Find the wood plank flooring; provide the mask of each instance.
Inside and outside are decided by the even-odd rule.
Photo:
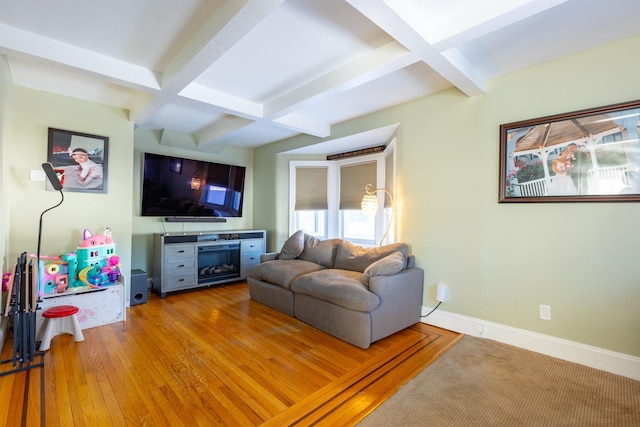
[[[84,330],[85,341],[76,344],[71,335],[57,336],[44,356],[46,426],[221,426],[354,425],[461,338],[459,334],[420,323],[374,344],[366,350],[355,347],[290,317],[250,300],[245,282],[226,286],[173,294],[164,299],[151,294],[147,303],[128,308],[126,322]],[[0,377],[0,423],[5,420],[7,426],[40,426],[40,369],[29,372]],[[9,339],[2,353],[3,360],[11,357],[11,343]]]

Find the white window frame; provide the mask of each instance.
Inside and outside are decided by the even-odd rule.
[[[385,165],[387,156],[393,156],[392,162],[393,166],[392,177],[393,188],[387,190],[395,196],[396,170],[395,137],[387,146],[383,152],[369,155],[329,161],[315,160],[308,161],[302,160],[290,160],[290,172],[289,181],[290,187],[289,196],[289,236],[297,230],[295,205],[296,197],[296,167],[327,167],[327,202],[328,208],[326,218],[327,223],[325,227],[327,235],[318,237],[327,238],[340,237],[340,211],[339,207],[340,197],[340,168],[345,165],[349,165],[372,161],[376,161],[376,183],[370,183],[377,188],[385,188]],[[389,214],[385,215],[384,208],[385,193],[379,190],[376,194],[380,208],[375,218],[375,242],[362,243],[374,245],[379,243],[387,227],[385,219]],[[396,219],[394,215],[387,240],[382,243],[391,243],[395,238]],[[363,196],[365,189],[363,187]]]

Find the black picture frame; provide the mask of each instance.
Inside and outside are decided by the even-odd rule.
[[[48,160],[53,166],[63,185],[63,191],[68,192],[97,193],[107,193],[107,182],[109,137],[53,128],[48,128]],[[53,191],[51,184],[47,182],[47,189]]]
[[[169,163],[169,167],[170,171],[175,173],[177,174],[181,174],[182,168],[182,159],[180,158],[171,158]]]
[[[640,100],[628,102],[500,125],[499,192],[499,203],[566,202],[617,202],[640,201]]]

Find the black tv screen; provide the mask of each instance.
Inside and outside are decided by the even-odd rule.
[[[149,153],[145,153],[144,157],[141,216],[190,217],[241,217],[243,204],[245,172],[244,167]]]

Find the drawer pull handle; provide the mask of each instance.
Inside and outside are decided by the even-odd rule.
[[[180,282],[184,282],[185,279],[179,279]]]
[[[183,253],[186,251],[182,250],[179,250],[178,253]]]
[[[180,268],[185,267],[185,265],[183,264],[178,266]]]

